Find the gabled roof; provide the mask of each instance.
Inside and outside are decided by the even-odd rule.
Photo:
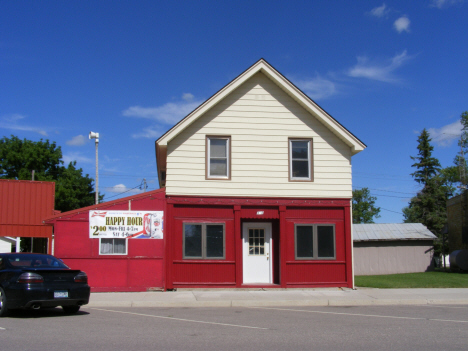
[[[219,91],[193,111],[157,140],[156,143],[157,154],[159,147],[165,147],[169,141],[184,130],[201,116],[258,72],[261,72],[274,82],[305,109],[320,121],[352,149],[352,154],[356,154],[364,149],[367,146],[362,142],[326,112],[311,99],[267,62],[263,58],[258,61]]]
[[[353,242],[366,241],[388,241],[411,240],[432,240],[437,239],[435,235],[421,223],[391,223],[387,224],[353,224]]]

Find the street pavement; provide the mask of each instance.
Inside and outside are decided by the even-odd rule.
[[[468,289],[383,289],[361,288],[354,289],[328,288],[321,288],[317,289],[198,289],[171,291],[96,293],[91,293],[89,307],[266,307],[289,306],[357,306],[400,305],[442,305],[447,304],[468,305]]]

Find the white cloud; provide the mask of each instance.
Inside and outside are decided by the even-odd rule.
[[[123,115],[129,117],[137,117],[150,119],[167,124],[172,125],[176,123],[191,112],[203,102],[201,101],[193,101],[193,95],[187,93],[183,95],[184,101],[175,102],[170,102],[158,107],[150,107],[132,106],[122,112]]]
[[[190,113],[200,105],[204,101],[193,101],[194,97],[193,94],[187,93],[182,94],[182,101],[174,102],[170,102],[160,106],[152,107],[132,106],[122,112],[122,116],[144,118],[160,122],[156,125],[154,125],[144,128],[142,132],[132,134],[132,138],[156,138],[162,135],[163,131],[166,131],[168,126],[172,126]],[[165,124],[166,126],[161,127],[161,123]]]
[[[91,163],[95,162],[95,160],[91,158],[84,156],[80,153],[74,152],[76,153],[71,153],[65,154],[63,155],[63,159],[64,163],[66,166],[71,162],[75,161],[85,163]]]
[[[132,138],[147,138],[156,139],[160,137],[163,134],[157,126],[149,126],[151,127],[144,128],[142,132],[140,133],[136,133],[132,134]]]
[[[366,78],[368,79],[391,83],[397,82],[400,80],[394,76],[393,72],[403,65],[407,61],[413,57],[407,55],[407,50],[405,50],[400,54],[398,54],[386,62],[382,63],[376,63],[370,62],[368,58],[364,56],[357,57],[357,64],[353,67],[347,71],[348,76],[359,78]]]
[[[189,102],[193,101],[194,97],[194,95],[190,93],[185,93],[182,95],[182,99],[188,102]]]
[[[465,1],[463,0],[432,0],[430,5],[428,6],[433,7],[440,9],[448,7],[453,5],[460,4],[461,4]]]
[[[87,138],[86,138],[82,135],[77,135],[70,140],[66,141],[66,144],[72,146],[80,146],[85,145],[88,140]]]
[[[336,84],[330,80],[322,78],[317,75],[314,79],[304,80],[296,82],[297,86],[302,90],[310,97],[315,100],[324,99],[336,94],[337,92]]]
[[[458,119],[456,122],[446,125],[440,128],[429,128],[428,131],[434,143],[438,145],[443,147],[450,146],[454,140],[458,140],[461,134],[462,126]]]
[[[26,118],[25,116],[18,114],[14,114],[10,115],[2,116],[2,119],[0,121],[0,128],[12,130],[24,131],[33,132],[37,133],[43,136],[48,136],[47,132],[43,129],[38,127],[31,126],[19,124],[20,121]]]
[[[106,188],[107,193],[108,192],[117,193],[122,193],[126,192],[133,193],[140,193],[143,191],[138,188],[134,189],[128,188],[123,184],[118,184],[114,186]]]
[[[385,3],[384,2],[381,6],[373,8],[369,13],[370,13],[370,15],[381,18],[382,17],[389,13],[390,10],[387,7]]]
[[[410,32],[409,28],[410,24],[410,22],[409,18],[405,15],[399,18],[394,22],[394,26],[395,30],[399,33],[402,33],[403,31]]]

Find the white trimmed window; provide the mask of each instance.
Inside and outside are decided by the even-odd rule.
[[[206,136],[206,179],[230,179],[230,146],[231,136]]]
[[[297,139],[289,138],[289,180],[294,181],[313,181],[312,158],[312,139]]]
[[[127,239],[115,238],[100,238],[100,249],[99,254],[102,255],[126,255],[127,253]]]

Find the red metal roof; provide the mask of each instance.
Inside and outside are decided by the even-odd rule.
[[[25,236],[29,237],[34,236],[45,237],[51,234],[51,227],[43,225],[43,219],[54,214],[55,186],[53,182],[14,180],[0,179],[0,236]]]

